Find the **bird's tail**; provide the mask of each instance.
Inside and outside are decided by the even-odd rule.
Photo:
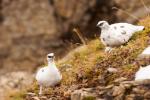
[[[143,26],[135,26],[137,27],[136,30],[136,31],[140,31],[144,30],[145,27]]]

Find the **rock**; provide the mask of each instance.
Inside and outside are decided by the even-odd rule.
[[[102,99],[98,98],[100,99],[95,99],[98,100],[105,100],[107,99]]]
[[[115,83],[119,83],[124,81],[128,79],[126,78],[123,77],[119,78],[114,81]]]
[[[146,85],[150,84],[150,79],[147,79],[143,80],[139,80],[135,81],[136,84],[141,85]]]
[[[150,99],[150,92],[146,92],[144,95],[145,100],[146,99]]]
[[[68,90],[63,93],[63,94],[65,97],[69,97],[72,92],[73,91],[69,88]]]
[[[142,100],[146,99],[147,100],[150,98],[149,87],[150,85],[147,83],[150,81],[146,80],[145,80],[141,82],[137,83],[137,81],[127,81],[126,78],[118,78],[120,79],[116,79],[118,83],[117,84],[114,82],[115,83],[107,86],[99,86],[92,88],[82,88],[71,93],[71,100],[87,100],[85,99],[89,98],[93,100],[138,100],[136,99]]]
[[[145,92],[145,90],[137,88],[133,88],[132,91],[134,93],[140,94],[144,94]]]
[[[140,59],[150,59],[150,55],[142,54],[140,54],[140,56],[139,54],[137,58]]]
[[[71,100],[84,100],[88,99],[92,100],[96,100],[96,95],[93,93],[87,92],[83,90],[75,90],[71,95]]]
[[[31,96],[34,97],[32,96],[36,96],[36,94],[31,92],[29,92],[25,95]]]
[[[2,75],[2,77],[0,77],[0,88],[1,86],[0,91],[1,97],[5,96],[5,93],[8,93],[3,91],[11,91],[13,92],[14,91],[18,91],[25,88],[27,86],[31,85],[34,79],[33,75],[27,72],[21,71],[18,71],[14,72],[10,72]],[[36,95],[33,93],[28,93],[26,94],[32,97]]]
[[[71,95],[71,100],[81,100],[81,91],[74,91]]]
[[[134,85],[130,84],[121,84],[127,89],[128,89],[132,87]]]
[[[115,85],[112,84],[107,86],[106,85],[105,89],[109,89],[113,87]]]
[[[135,96],[135,94],[129,94],[131,95],[127,95],[125,99],[126,100],[134,100]]]
[[[113,86],[112,92],[112,96],[115,96],[113,97],[118,96],[124,93],[125,92],[125,88],[121,86],[115,86],[114,88]]]
[[[98,76],[99,84],[105,85],[104,84],[106,83],[105,78],[105,76],[100,75]]]
[[[119,71],[115,68],[108,68],[107,71],[111,73],[115,73]]]
[[[33,99],[31,100],[40,100],[39,97],[35,96],[31,98]]]
[[[127,95],[124,93],[128,92],[126,91],[131,89],[132,88],[128,89],[130,88],[127,89],[124,85],[120,83],[120,85],[118,86],[114,86],[112,89],[112,95],[114,98],[114,100],[123,100],[123,98]]]
[[[30,74],[26,72],[20,71],[16,72],[13,72],[4,74],[2,75],[4,76],[0,77],[0,85],[4,86],[5,88],[6,85],[10,87],[11,88],[20,88],[22,86],[26,86],[32,83],[34,78],[33,75]]]
[[[38,98],[41,100],[45,100],[49,99],[45,96],[42,96]]]
[[[71,95],[71,100],[81,100],[81,96],[83,92],[82,90],[78,90],[74,91]]]

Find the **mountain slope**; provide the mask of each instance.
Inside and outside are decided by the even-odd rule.
[[[135,34],[129,42],[113,50],[110,54],[104,53],[104,47],[101,42],[97,39],[94,40],[89,42],[86,46],[84,45],[73,51],[67,56],[62,60],[57,62],[57,64],[63,76],[63,78],[61,84],[55,88],[51,88],[45,89],[45,93],[43,97],[44,99],[45,100],[49,98],[59,99],[62,100],[66,100],[71,98],[71,94],[76,90],[82,89],[85,88],[90,88],[105,87],[109,86],[114,83],[114,81],[120,78],[121,77],[125,78],[127,81],[131,81],[135,79],[134,78],[135,73],[141,65],[143,65],[150,64],[150,62],[145,60],[140,60],[136,58],[149,43],[150,39],[150,18],[148,17],[143,20],[142,20],[138,23],[145,26],[145,30],[140,32],[135,33]],[[24,91],[19,93],[11,94],[11,98],[19,100],[23,99],[32,100],[36,97],[38,98],[37,94],[38,92],[38,87],[36,82],[34,82],[34,84]],[[32,96],[25,93],[32,93],[37,93]],[[95,98],[88,98],[84,100],[95,100]],[[110,70],[110,68],[116,70],[114,71]],[[124,93],[124,95],[128,95],[126,94]]]

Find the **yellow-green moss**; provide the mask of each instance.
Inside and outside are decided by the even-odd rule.
[[[9,95],[8,100],[24,100],[24,99],[26,96],[26,91],[22,91],[18,92],[14,93],[16,94],[11,94]]]
[[[86,96],[88,97],[84,97],[83,100],[96,100],[96,97],[90,96]]]

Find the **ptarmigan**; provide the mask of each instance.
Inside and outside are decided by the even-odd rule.
[[[128,40],[132,37],[133,33],[140,31],[144,29],[144,26],[136,26],[131,24],[125,23],[117,23],[109,25],[110,24],[106,21],[99,21],[97,25],[97,27],[101,28],[101,33],[100,38],[103,44],[106,46],[105,51],[107,52],[112,51],[110,50],[114,47],[117,47],[127,42],[128,42]]]
[[[136,72],[135,76],[135,80],[139,80],[150,79],[150,65],[149,65],[145,67],[140,67],[140,69]]]
[[[39,69],[36,75],[36,79],[39,85],[40,85],[40,89],[39,94],[42,94],[42,87],[44,86],[48,87],[46,86],[54,86],[58,84],[61,80],[62,78],[61,74],[57,68],[54,62],[54,53],[51,53],[47,55],[48,66],[46,66],[42,68]]]
[[[148,46],[148,47],[144,49],[144,51],[137,57],[142,58],[150,58],[150,46]]]

